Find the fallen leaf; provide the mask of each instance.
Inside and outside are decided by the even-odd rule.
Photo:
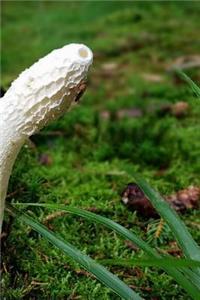
[[[130,117],[128,118],[137,117],[141,117],[143,114],[142,110],[138,108],[132,108],[128,109],[122,109],[116,112],[116,115],[118,119],[121,119],[125,117]]]
[[[153,113],[155,113],[160,116],[164,116],[168,114],[175,116],[176,118],[180,118],[185,116],[188,114],[189,110],[189,106],[188,102],[183,101],[179,101],[173,104],[168,102],[158,105],[152,104],[147,107],[146,112]]]
[[[188,103],[183,101],[180,101],[176,103],[171,106],[171,114],[178,118],[185,116],[188,112],[189,108],[189,104]]]
[[[143,192],[136,183],[129,183],[123,191],[121,195],[122,199],[122,201],[130,210],[135,211],[144,216],[157,216],[157,214],[155,210]]]
[[[137,211],[141,215],[147,217],[153,217],[158,216],[156,211],[148,199],[143,192],[136,183],[129,183],[123,191],[121,195],[121,199],[124,204],[132,211]],[[198,207],[200,198],[200,187],[191,186],[169,196],[164,196],[164,199],[178,212],[182,213],[189,209],[196,208]]]
[[[177,58],[166,67],[166,70],[170,72],[171,71],[173,71],[177,69],[184,70],[193,68],[197,68],[200,67],[200,55],[185,55],[187,56],[182,56]]]
[[[115,74],[118,70],[119,69],[119,65],[115,62],[108,62],[110,63],[106,63],[102,64],[101,68],[102,72],[105,76],[109,76],[107,77],[111,76],[115,75]]]
[[[200,199],[200,188],[198,187],[191,186],[187,188],[179,191],[178,192],[166,197],[166,200],[178,211],[182,212],[188,209],[197,208],[199,203],[198,203]]]
[[[142,75],[141,73],[141,77],[145,80],[151,82],[156,82],[154,83],[162,82],[164,81],[164,77],[158,74],[147,73],[143,73]]]
[[[45,153],[44,153],[40,155],[39,158],[39,163],[42,165],[48,166],[52,164],[53,161],[50,155]]]
[[[101,118],[106,120],[110,119],[110,112],[108,111],[102,111],[100,114],[100,116]]]
[[[117,119],[130,118],[135,118],[142,117],[143,115],[143,111],[140,109],[136,107],[132,107],[134,108],[122,109],[121,109],[117,111],[114,113],[112,113],[108,111],[103,111],[100,113],[100,117],[103,119],[107,120],[111,118],[111,116],[115,119],[119,120]]]

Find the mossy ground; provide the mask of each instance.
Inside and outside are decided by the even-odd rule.
[[[89,78],[89,84],[80,106],[32,138],[35,145],[33,148],[24,147],[17,159],[9,185],[9,193],[14,193],[7,201],[29,202],[64,203],[88,209],[95,208],[99,214],[109,217],[137,233],[146,240],[162,249],[169,249],[174,239],[167,229],[163,232],[159,241],[149,237],[147,225],[154,222],[129,211],[120,201],[120,192],[128,182],[134,180],[126,174],[126,166],[132,166],[133,170],[138,172],[163,194],[169,194],[186,187],[200,184],[200,122],[200,104],[185,83],[177,80],[173,74],[165,72],[167,68],[177,57],[197,54],[200,48],[199,39],[199,21],[200,5],[196,2],[169,3],[139,2],[29,2],[9,2],[2,4],[2,83],[5,88],[25,68],[54,48],[58,48],[70,42],[83,42],[91,47],[95,54],[94,63]],[[80,271],[80,267],[23,224],[14,219],[7,241],[3,259],[2,290],[4,299],[119,299],[114,294],[94,279]],[[129,258],[135,255],[141,256],[141,252],[130,249],[124,241],[115,234],[104,228],[67,214],[56,218],[51,222],[51,228],[84,252],[96,259],[107,258]],[[126,268],[116,267],[111,270],[147,299],[189,299],[184,291],[167,275],[160,270],[153,268]],[[189,110],[186,117],[179,119],[169,114],[163,116],[156,113],[154,109],[166,103],[175,103],[183,100],[189,103]],[[198,211],[193,210],[182,216],[197,242],[200,238],[198,227]],[[117,119],[115,111],[135,107],[142,111],[142,117]],[[42,221],[49,212],[40,208],[29,208],[31,215]],[[186,71],[196,82],[200,79],[199,69],[192,68]],[[42,164],[39,158],[44,154],[50,158],[50,163]],[[108,120],[101,115],[106,111],[110,112],[111,116]],[[152,79],[152,75],[158,75],[160,79],[156,81]],[[114,66],[108,71],[111,62]]]

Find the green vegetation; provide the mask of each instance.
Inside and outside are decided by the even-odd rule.
[[[161,232],[160,240],[149,236],[148,225],[155,222],[130,211],[120,203],[120,193],[126,184],[134,179],[127,170],[136,171],[146,178],[164,195],[169,194],[192,185],[200,185],[200,121],[200,103],[185,81],[180,80],[173,72],[166,72],[176,59],[183,56],[191,57],[199,53],[199,31],[198,27],[200,7],[199,3],[179,3],[99,2],[11,2],[2,3],[2,85],[6,89],[18,73],[51,50],[62,46],[70,42],[82,42],[93,48],[95,55],[93,68],[90,73],[88,88],[79,107],[32,138],[35,148],[24,147],[15,165],[9,187],[8,201],[30,203],[43,203],[68,204],[81,208],[90,209],[119,223],[149,242],[150,246],[156,246],[163,252],[174,246],[174,238],[169,229]],[[4,244],[2,284],[3,296],[7,299],[120,299],[111,291],[82,270],[79,265],[69,259],[28,227],[15,218],[8,237]],[[49,228],[58,233],[61,237],[96,260],[117,259],[135,259],[142,257],[142,251],[128,247],[122,238],[100,225],[90,223],[77,216],[66,214],[52,219],[48,224]],[[161,270],[153,267],[122,267],[118,265],[109,268],[127,284],[146,299],[188,299],[188,295],[181,289],[173,279]],[[196,242],[200,243],[199,218],[199,211],[193,209],[182,216]],[[164,105],[173,104],[179,101],[185,101],[190,105],[186,116],[179,118],[170,113],[162,114],[158,109]],[[49,211],[41,207],[29,207],[26,211],[42,223]],[[120,118],[119,114],[123,109],[139,109],[141,116]],[[184,71],[197,83],[200,79],[199,69],[194,67]],[[10,222],[10,217],[6,214],[6,221]]]

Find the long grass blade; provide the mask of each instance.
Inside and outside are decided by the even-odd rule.
[[[192,280],[193,284],[200,289],[200,276],[197,274],[193,272],[194,271],[189,268],[184,268],[184,275],[190,280]],[[199,293],[200,295],[200,290]]]
[[[161,196],[160,194],[150,187],[146,181],[137,175],[134,175],[135,180],[138,185],[143,191],[162,218],[164,219],[171,229],[173,233],[185,255],[185,256],[194,260],[200,261],[200,249],[192,237],[184,223],[181,220],[178,215],[170,206]]]
[[[19,219],[28,225],[36,231],[46,239],[52,244],[61,250],[71,258],[77,262],[89,272],[93,274],[97,279],[103,283],[108,287],[114,292],[124,299],[129,300],[143,300],[140,296],[132,290],[116,276],[110,272],[105,268],[83,253],[69,243],[60,239],[56,234],[48,230],[47,228],[30,217],[27,214],[19,212],[16,209],[10,208],[11,212],[17,215]]]
[[[130,259],[107,259],[101,260],[98,262],[108,265],[116,265],[128,267],[134,266],[138,266],[151,267],[151,266],[164,268],[170,266],[168,265],[173,265],[173,267],[183,268],[188,267],[200,267],[200,262],[188,259],[184,259],[166,258],[159,258],[161,259],[154,258],[150,258]]]
[[[197,96],[200,100],[200,87],[198,86],[197,85],[195,82],[182,71],[180,70],[176,70],[176,73],[185,81],[186,81],[192,90]]]
[[[140,238],[130,231],[124,227],[110,219],[82,209],[63,205],[55,204],[41,203],[16,203],[13,205],[34,206],[43,207],[55,210],[59,210],[74,214],[84,218],[90,221],[92,221],[103,225],[112,230],[113,230],[119,234],[124,238],[129,240],[135,244],[149,255],[152,256],[159,257],[159,255],[156,251]]]

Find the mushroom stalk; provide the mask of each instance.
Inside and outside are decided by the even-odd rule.
[[[15,137],[11,138],[12,135],[8,135],[9,139],[7,139],[7,133],[3,133],[3,135],[1,130],[0,129],[1,136],[0,145],[1,143],[0,154],[0,169],[1,167],[0,174],[0,233],[3,219],[3,215],[4,211],[5,201],[7,190],[9,180],[13,165],[18,154],[21,148],[24,143],[24,139],[19,139],[15,140]]]
[[[76,104],[84,91],[86,86],[84,81],[93,58],[91,50],[83,44],[70,44],[60,49],[56,49],[24,71],[20,75],[12,84],[5,95],[0,100],[0,233],[2,224],[6,196],[9,179],[16,158],[21,148],[27,139],[51,121],[56,119]]]

